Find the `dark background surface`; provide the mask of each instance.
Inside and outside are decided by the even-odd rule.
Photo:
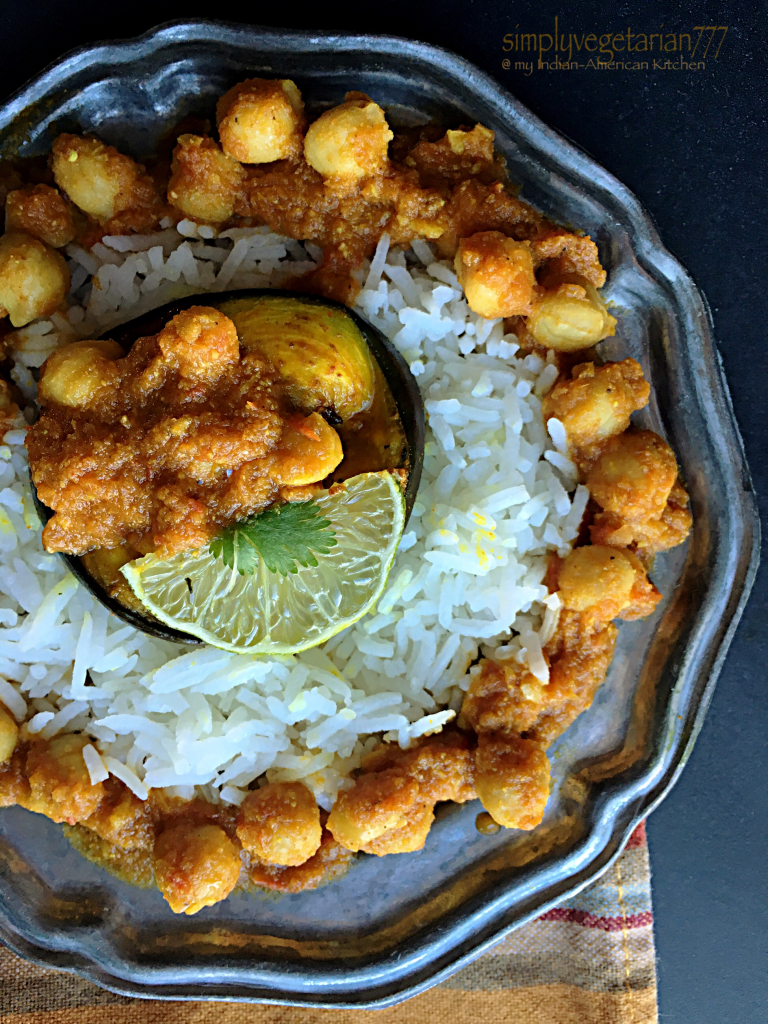
[[[768,10],[764,0],[716,3],[635,2],[558,4],[557,0],[384,0],[352,9],[332,2],[269,8],[137,0],[129,6],[96,0],[17,2],[0,1],[0,99],[69,49],[99,39],[133,36],[173,18],[217,17],[299,29],[327,29],[406,35],[450,48],[482,67],[552,127],[574,140],[633,190],[653,216],[665,243],[681,260],[710,300],[719,344],[765,525],[768,508],[768,422],[763,395],[768,387],[768,273],[763,224],[767,198],[768,127],[766,123]],[[768,710],[768,563],[762,570],[722,674],[705,724],[681,781],[650,820],[648,829],[653,871],[661,1019],[664,1024],[764,1024],[768,1019]],[[504,35],[516,32],[553,33],[556,14],[561,33],[658,32],[693,33],[696,25],[728,26],[717,60],[712,58],[723,33],[716,33],[702,70],[654,68],[649,53],[649,70],[515,70],[516,55],[503,52]]]

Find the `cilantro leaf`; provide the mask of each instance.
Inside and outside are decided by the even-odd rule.
[[[270,571],[284,576],[298,572],[296,562],[303,566],[314,566],[318,564],[313,552],[327,554],[337,543],[330,521],[321,516],[321,509],[314,500],[281,504],[224,529],[210,544],[210,553],[216,557],[221,557],[227,567],[235,569],[242,575],[253,575],[261,558]]]

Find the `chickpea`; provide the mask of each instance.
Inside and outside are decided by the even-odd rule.
[[[212,307],[194,306],[177,314],[159,334],[157,339],[159,348],[166,363],[177,369],[182,380],[179,386],[186,390],[205,384],[212,385],[239,360],[239,343],[235,325],[227,316]]]
[[[597,514],[590,528],[591,543],[622,547],[636,545],[637,554],[645,560],[652,558],[655,554],[677,546],[684,542],[692,526],[692,517],[688,507],[688,495],[679,483],[675,481],[666,504],[659,518],[639,519],[627,519],[613,512],[602,512]]]
[[[284,428],[279,447],[275,454],[275,467],[271,475],[280,485],[297,487],[323,480],[339,465],[343,457],[343,451],[341,441],[336,430],[327,423],[319,413],[314,413],[304,419],[288,422]]]
[[[638,570],[637,559],[626,550],[605,546],[593,545],[576,548],[565,559],[559,575],[560,596],[565,608],[580,612],[590,612],[597,620],[607,622],[614,618],[632,604],[632,591],[638,575],[646,575],[642,569]]]
[[[424,802],[421,798],[418,782],[391,769],[364,775],[357,779],[353,787],[340,793],[332,809],[327,822],[327,827],[342,846],[354,852],[368,848],[373,842],[392,832],[407,828],[410,819],[424,810]]]
[[[126,851],[143,850],[151,851],[155,838],[150,801],[143,801],[114,776],[104,782],[105,796],[93,815],[86,819],[82,824],[112,845]]]
[[[477,233],[461,241],[455,259],[455,269],[470,307],[477,314],[488,319],[508,317],[524,314],[529,310],[535,282],[532,258],[529,248],[498,231],[486,231]]]
[[[62,256],[39,240],[21,232],[10,232],[0,238],[0,316],[9,315],[13,327],[22,327],[37,318],[47,316],[56,311],[64,300],[69,288],[70,280],[69,270]]]
[[[57,823],[65,821],[72,824],[90,817],[97,809],[104,796],[104,787],[102,783],[92,784],[82,753],[84,746],[90,742],[89,737],[78,734],[64,734],[47,741],[36,739],[32,744],[27,755],[26,767],[30,786],[29,809],[42,813]]]
[[[325,112],[309,127],[304,144],[304,153],[308,164],[324,177],[353,183],[361,179],[381,172],[386,164],[388,144],[393,137],[383,110],[372,100],[365,98],[350,100]]]
[[[366,844],[362,851],[379,856],[393,854],[414,852],[423,848],[427,837],[434,820],[434,811],[432,803],[416,805],[408,815],[406,823],[400,827],[387,832]]]
[[[579,458],[579,449],[588,449],[621,433],[628,427],[631,413],[645,406],[648,402],[650,387],[644,379],[640,365],[633,358],[596,367],[592,362],[577,365],[572,371],[572,379],[559,381],[545,398],[542,405],[545,420],[554,417],[561,421],[565,429],[569,446]]]
[[[306,124],[302,95],[292,80],[249,79],[235,86],[222,96],[217,106],[217,120],[222,148],[225,154],[247,164],[265,163],[286,159],[298,158],[302,148],[302,131]]]
[[[320,847],[322,833],[319,810],[312,793],[300,782],[271,783],[249,794],[241,806],[238,819],[237,834],[244,848],[255,855],[262,861],[283,866],[297,866],[306,862]]]
[[[79,208],[103,224],[124,211],[138,207],[152,206],[158,202],[156,191],[143,166],[111,146],[106,145],[96,138],[62,134],[54,142],[52,148],[52,167],[56,183]]]
[[[155,842],[153,853],[153,864],[158,887],[174,913],[193,914],[226,898],[238,883],[241,867],[239,851],[221,827],[210,824],[196,825],[191,822],[184,822],[166,829]]]
[[[575,351],[589,347],[615,333],[616,320],[608,312],[595,287],[585,280],[574,276],[572,280],[563,281],[554,288],[545,292],[527,319],[528,329],[539,345],[561,351]]]
[[[232,217],[236,201],[244,176],[242,165],[236,160],[222,151],[213,139],[188,134],[180,136],[173,155],[172,174],[168,187],[168,201],[186,217],[202,223],[220,224]]]
[[[629,430],[615,438],[587,474],[586,483],[591,495],[604,511],[613,513],[632,520],[658,519],[664,511],[678,472],[675,456],[670,447],[656,434],[650,431]]]
[[[15,720],[11,714],[0,704],[0,765],[8,761],[11,757],[15,749],[18,740],[19,730]]]
[[[5,226],[7,232],[18,231],[25,232],[53,248],[60,248],[71,242],[75,235],[75,227],[70,210],[60,193],[55,189],[43,184],[8,192],[5,205]]]
[[[494,733],[479,734],[475,758],[475,783],[477,794],[486,810],[496,822],[504,827],[531,830],[541,822],[549,795],[550,765],[542,746],[534,740]]]
[[[652,614],[662,595],[648,578],[645,567],[635,553],[623,548],[597,545],[574,549],[565,561],[560,573],[560,592],[565,608],[579,612],[588,623],[605,623],[617,617],[629,622]]]
[[[114,361],[123,357],[124,353],[115,341],[105,340],[101,341],[80,341],[69,344],[54,352],[43,364],[39,386],[39,399],[42,405],[56,404],[74,408],[87,408],[104,388],[117,386],[117,377]]]

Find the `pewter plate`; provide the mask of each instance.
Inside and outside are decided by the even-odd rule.
[[[87,47],[60,60],[6,103],[0,112],[0,152],[43,153],[58,130],[90,130],[140,156],[150,151],[157,137],[187,112],[211,114],[216,97],[236,81],[252,75],[294,78],[315,108],[340,101],[347,89],[363,89],[384,105],[397,123],[443,122],[448,126],[479,121],[493,129],[523,197],[558,222],[582,227],[598,241],[620,330],[604,347],[607,358],[636,357],[654,386],[652,401],[637,421],[666,435],[677,453],[692,500],[695,527],[687,545],[658,560],[653,576],[666,598],[651,619],[622,625],[617,656],[592,708],[578,719],[552,750],[556,784],[543,823],[531,833],[508,831],[486,838],[473,828],[479,805],[444,806],[422,852],[409,855],[359,858],[344,881],[313,892],[277,898],[240,894],[191,918],[173,916],[157,891],[132,889],[78,856],[52,822],[14,807],[0,812],[0,936],[13,950],[43,964],[71,970],[115,992],[156,998],[223,999],[331,1007],[385,1007],[422,991],[469,963],[503,935],[590,883],[612,863],[633,828],[670,790],[691,751],[758,564],[759,523],[747,467],[714,343],[706,303],[681,265],[663,248],[651,221],[632,194],[600,166],[543,124],[490,78],[462,59],[435,47],[396,38],[292,32],[206,22],[171,23],[135,40]]]

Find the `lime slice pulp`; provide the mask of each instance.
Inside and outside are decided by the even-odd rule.
[[[237,653],[292,654],[322,643],[366,614],[381,596],[404,528],[405,501],[399,482],[393,474],[385,472],[359,474],[317,497],[321,512],[331,523],[337,543],[327,554],[315,554],[318,566],[301,567],[286,577],[270,572],[261,558],[254,574],[243,576],[229,568],[206,547],[187,551],[165,560],[150,554],[125,565],[121,570],[141,604],[164,623],[191,634],[211,645]]]

